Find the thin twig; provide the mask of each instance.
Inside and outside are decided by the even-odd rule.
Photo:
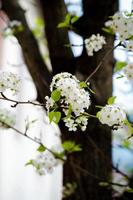
[[[26,137],[27,138],[35,143],[40,145],[41,146],[42,146],[47,150],[54,155],[54,157],[59,159],[64,162],[66,161],[66,160],[57,155],[57,154],[47,147],[41,142],[40,143],[39,139],[35,138],[33,138],[24,133],[12,126],[2,121],[0,121],[3,125],[5,125],[9,128],[10,128],[22,136]]]
[[[43,103],[41,104],[42,103],[37,103],[27,100],[29,101],[19,101],[11,99],[5,96],[5,94],[3,94],[2,92],[0,93],[2,97],[0,97],[0,100],[3,100],[15,103],[14,105],[11,105],[11,107],[15,107],[19,104],[30,104],[38,106],[45,106],[43,107],[47,106]]]
[[[92,79],[92,76],[96,73],[103,63],[107,57],[109,54],[110,56],[110,52],[111,54],[117,47],[121,45],[121,42],[119,42],[119,43],[108,51],[104,56],[95,69],[87,78],[85,81],[86,82],[88,82],[91,77]]]

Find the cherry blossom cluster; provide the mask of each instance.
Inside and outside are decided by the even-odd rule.
[[[59,160],[55,158],[53,154],[50,151],[46,150],[45,151],[45,152],[39,154],[36,158],[37,159],[32,160],[32,163],[34,167],[35,167],[38,174],[40,175],[44,175],[48,173],[52,173],[54,168],[55,167],[59,164]]]
[[[40,152],[35,159],[31,160],[32,165],[36,168],[37,173],[40,175],[44,175],[48,173],[48,174],[53,172],[54,169],[57,165],[62,164],[63,160],[59,159],[57,155],[64,154],[63,151],[64,153],[64,147],[63,149],[62,145],[56,145],[51,147],[51,150],[45,150],[44,152]],[[62,159],[66,159],[65,155],[63,158],[62,156]]]
[[[118,105],[113,104],[111,105],[107,105],[102,108],[100,112],[99,110],[97,117],[98,116],[99,121],[103,124],[105,124],[111,127],[115,126],[116,127],[122,126],[123,125],[125,120],[126,120],[126,115],[125,111],[118,106]]]
[[[113,32],[118,34],[119,38],[120,41],[124,41],[129,39],[133,39],[132,37],[133,35],[133,16],[130,12],[130,14],[125,12],[119,12],[115,13],[112,17],[111,20],[107,21],[105,24],[105,26],[110,28]],[[130,51],[131,50],[133,49],[133,42],[132,40],[128,42],[127,47]]]
[[[133,80],[133,63],[130,63],[123,68],[124,73],[127,78],[127,79],[132,80]]]
[[[15,117],[11,112],[10,114],[9,110],[5,109],[0,109],[0,127],[5,128],[13,127],[15,124]]]
[[[13,92],[14,94],[18,92],[19,90],[20,84],[20,80],[17,76],[17,75],[11,72],[7,72],[3,71],[5,72],[0,72],[0,92],[6,92],[4,91],[9,90]]]
[[[51,91],[52,92],[56,90],[57,90],[60,92],[60,96],[59,100],[55,102],[51,94],[51,98],[47,97],[46,98],[47,101],[46,106],[49,112],[50,111],[56,109],[57,111],[57,109],[61,110],[63,118],[63,120],[65,123],[65,124],[69,129],[69,131],[76,131],[79,126],[82,130],[85,130],[86,129],[87,121],[88,120],[86,116],[83,116],[82,112],[83,113],[89,108],[90,104],[91,104],[89,91],[88,91],[84,88],[80,86],[80,82],[76,79],[76,77],[69,73],[65,72],[63,73],[61,73],[54,76],[50,87]]]
[[[101,37],[100,34],[94,35],[94,34],[89,38],[85,39],[85,45],[87,52],[88,56],[93,56],[93,52],[96,52],[100,50],[101,48],[102,50],[103,45],[106,44],[105,39],[102,35]]]

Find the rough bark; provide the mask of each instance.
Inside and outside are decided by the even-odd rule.
[[[44,102],[44,98],[49,92],[49,84],[51,80],[51,76],[41,56],[37,42],[28,26],[27,22],[25,18],[25,11],[19,5],[17,0],[4,0],[2,6],[3,4],[3,9],[7,14],[11,21],[12,20],[16,20],[21,21],[24,27],[24,31],[16,33],[15,36],[17,37],[18,41],[22,48],[23,53],[25,62],[29,70],[38,91],[42,102],[43,100]]]
[[[49,52],[52,66],[53,68],[53,72],[54,74],[58,73],[62,71],[66,71],[69,72],[74,73],[75,69],[74,58],[71,49],[64,46],[65,44],[69,44],[70,42],[69,43],[68,33],[66,29],[61,29],[57,28],[57,26],[60,22],[64,21],[67,12],[66,7],[64,1],[65,0],[40,0],[43,10],[45,22],[45,28],[46,36],[48,43]]]

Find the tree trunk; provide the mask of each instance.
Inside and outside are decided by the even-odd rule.
[[[109,181],[111,177],[112,170],[111,147],[111,132],[109,128],[100,124],[96,119],[90,119],[86,133],[67,133],[67,135],[64,135],[64,139],[68,139],[75,140],[82,145],[83,151],[80,153],[74,154],[69,157],[69,161],[65,164],[64,169],[64,183],[75,181],[77,184],[77,188],[74,194],[67,198],[67,200],[104,200],[112,200],[111,188],[103,187],[99,186],[99,182],[104,181]],[[77,67],[78,73],[81,73],[84,79],[91,74],[107,52],[109,49],[113,48],[113,44],[114,38],[103,33],[102,33],[101,29],[104,25],[104,23],[107,19],[108,16],[113,15],[116,10],[117,5],[117,1],[104,0],[100,1],[96,0],[83,0],[83,5],[84,13],[82,17],[75,23],[75,27],[77,31],[83,38],[87,38],[92,34],[100,33],[105,35],[107,43],[103,49],[99,52],[94,54],[94,57],[88,57],[84,48],[82,55],[78,58],[77,63]],[[107,56],[98,72],[89,80],[92,88],[96,93],[92,98],[92,102],[96,105],[105,105],[108,99],[112,94],[112,79],[113,57],[113,52]],[[96,113],[96,110],[92,105],[92,113]],[[82,170],[85,169],[86,171]]]
[[[45,22],[45,26],[46,38],[47,38],[49,51],[51,63],[52,65],[54,75],[55,74],[65,71],[69,72],[74,73],[75,69],[75,63],[74,65],[75,60],[73,56],[73,54],[70,48],[65,47],[65,44],[69,44],[70,42],[68,36],[68,34],[67,29],[63,29],[57,28],[57,25],[61,22],[63,22],[67,13],[66,6],[64,2],[64,0],[40,0],[43,10]]]

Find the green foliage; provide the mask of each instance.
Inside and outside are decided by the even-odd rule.
[[[35,25],[38,27],[40,27],[44,26],[44,21],[41,17],[37,17],[35,20]]]
[[[78,19],[78,17],[76,16],[72,16],[68,13],[66,16],[64,21],[60,23],[59,23],[57,27],[60,28],[70,28],[74,22],[75,23]]]
[[[87,88],[88,86],[86,82],[82,81],[81,83],[80,81],[80,87],[83,88]]]
[[[55,90],[51,93],[51,97],[55,102],[59,101],[61,96],[61,92],[60,91],[56,89],[57,90]]]
[[[99,118],[100,112],[100,111],[96,113],[96,117]]]
[[[109,105],[115,104],[114,103],[116,99],[116,96],[113,96],[109,98],[107,102]]]
[[[41,144],[37,150],[39,152],[44,152],[46,150],[45,146]]]
[[[77,187],[77,183],[75,182],[69,183],[71,182],[67,182],[63,187],[63,199],[65,199],[72,195],[74,192],[75,194],[75,191]]]
[[[126,190],[126,192],[133,193],[133,188],[129,187],[127,187]]]
[[[69,141],[65,141],[62,145],[64,149],[67,153],[77,152],[82,151],[82,149],[80,145],[81,144],[76,144],[74,141],[68,140]]]
[[[25,166],[32,165],[33,167],[33,160],[29,160],[25,165]]]
[[[133,133],[133,128],[131,123],[126,119],[125,121],[124,119],[124,124],[128,127],[129,131],[129,132],[131,135],[132,137]]]
[[[127,65],[127,63],[126,62],[122,62],[118,61],[119,62],[116,62],[114,70],[114,72],[120,71],[121,69]]]
[[[61,118],[61,112],[57,111],[58,112],[54,111],[50,111],[52,112],[48,112],[50,113],[48,114],[50,122],[52,122],[52,121],[57,124],[58,124]]]
[[[107,33],[113,35],[115,34],[113,30],[109,27],[103,27],[102,30]]]

